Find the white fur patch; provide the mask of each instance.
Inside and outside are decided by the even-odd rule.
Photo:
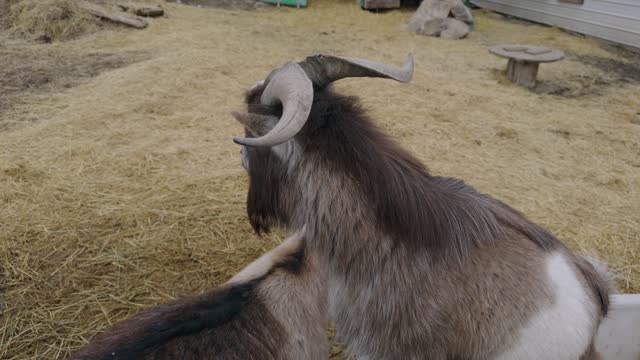
[[[241,150],[241,161],[243,168],[247,171],[249,171],[249,159],[248,152],[246,146],[242,145]]]
[[[558,252],[550,255],[547,259],[546,268],[550,281],[550,285],[555,297],[553,305],[536,314],[521,331],[518,339],[513,347],[497,358],[503,360],[537,360],[542,359],[565,360],[577,360],[584,353],[591,341],[593,335],[595,316],[595,305],[583,285],[579,280],[575,271],[570,265],[564,255]]]
[[[279,245],[261,256],[252,262],[231,278],[227,283],[240,283],[255,279],[266,274],[275,264],[283,260],[284,257],[295,251],[300,247],[302,240],[302,236],[304,229],[286,239]]]

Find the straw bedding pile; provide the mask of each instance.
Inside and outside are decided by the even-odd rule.
[[[83,11],[75,0],[21,0],[14,3],[10,8],[9,16],[13,23],[13,28],[14,32],[31,37],[39,37],[48,41],[70,39],[89,32],[94,31],[99,27],[99,20]]]
[[[181,296],[196,293],[220,284],[254,258],[277,243],[283,232],[259,238],[252,233],[245,214],[246,176],[240,165],[239,150],[230,139],[242,133],[228,113],[241,106],[243,89],[287,61],[318,52],[344,54],[400,64],[409,49],[415,53],[416,69],[414,80],[408,86],[378,79],[349,79],[337,84],[338,91],[359,96],[381,127],[432,168],[431,172],[464,178],[475,187],[503,199],[549,229],[573,249],[594,251],[618,269],[623,292],[640,292],[640,82],[581,60],[580,56],[637,70],[629,59],[606,50],[593,40],[576,38],[555,29],[507,22],[496,15],[476,11],[477,27],[468,39],[454,42],[414,35],[399,28],[412,14],[407,10],[377,14],[360,11],[353,1],[312,3],[308,10],[272,9],[251,12],[166,5],[170,17],[156,20],[144,31],[110,29],[61,44],[67,54],[144,52],[146,59],[100,74],[76,87],[44,93],[22,93],[23,101],[0,114],[0,121],[15,124],[0,133],[0,324],[0,359],[60,359],[105,327],[146,307]],[[569,59],[541,67],[540,77],[546,87],[535,93],[508,83],[501,72],[506,63],[487,54],[486,46],[498,43],[530,43],[564,49],[573,54]]]
[[[42,42],[50,42],[73,39],[91,32],[118,25],[113,22],[100,19],[90,14],[83,8],[83,4],[92,3],[102,5],[106,12],[118,13],[122,11],[117,5],[131,3],[127,1],[105,0],[0,0],[0,29],[10,29],[13,34],[23,38],[35,40]],[[156,4],[159,2],[152,0],[137,0],[133,3],[145,3]]]
[[[11,5],[12,5],[20,0],[0,0],[0,30],[5,30],[11,26],[11,21],[10,17]]]

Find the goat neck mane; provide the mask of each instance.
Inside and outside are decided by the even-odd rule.
[[[304,150],[303,159],[313,158],[321,162],[319,171],[331,176],[337,172],[347,174],[364,200],[363,205],[373,209],[376,226],[396,241],[410,247],[425,247],[432,252],[447,253],[457,256],[464,256],[475,246],[495,240],[508,228],[518,231],[544,249],[550,249],[558,246],[558,241],[550,234],[507,205],[491,197],[478,192],[460,179],[432,176],[419,161],[381,132],[367,116],[356,98],[339,95],[328,89],[316,93],[310,118],[299,139]],[[324,189],[328,191],[345,191],[341,189]],[[331,221],[342,221],[338,218]]]

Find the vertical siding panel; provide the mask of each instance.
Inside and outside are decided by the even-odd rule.
[[[640,0],[584,0],[584,4],[573,4],[560,2],[556,0],[470,0],[474,5],[507,14],[542,23],[555,26],[635,47],[640,49]]]

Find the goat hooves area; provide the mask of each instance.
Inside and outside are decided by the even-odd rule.
[[[495,55],[509,59],[508,60],[506,75],[514,83],[530,88],[535,87],[540,62],[553,62],[558,61],[564,58],[564,54],[562,51],[539,46],[519,45],[498,45],[489,48],[489,52]]]

